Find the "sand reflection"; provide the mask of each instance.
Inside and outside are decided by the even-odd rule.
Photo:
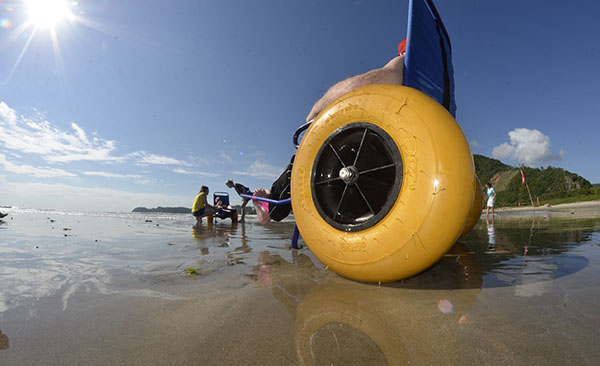
[[[292,263],[285,261],[280,255],[262,252],[252,274],[256,286],[270,288],[273,296],[295,318],[294,333],[294,347],[298,362],[303,365],[356,364],[460,364],[472,354],[463,352],[464,334],[473,334],[472,322],[473,314],[482,310],[473,310],[483,289],[504,287],[519,297],[539,296],[554,290],[556,279],[579,272],[588,265],[588,259],[570,251],[574,242],[585,242],[594,228],[578,230],[546,230],[540,222],[544,217],[515,226],[491,221],[481,223],[473,236],[468,236],[455,245],[436,265],[423,273],[409,279],[379,286],[346,280],[315,265],[309,256],[295,250]]]
[[[468,322],[468,311],[475,301],[482,285],[481,271],[471,252],[464,245],[457,245],[432,270],[405,281],[381,286],[348,281],[328,271],[319,271],[307,256],[300,254],[295,257],[293,263],[288,263],[277,255],[263,253],[254,271],[255,280],[259,286],[271,287],[273,295],[291,314],[296,316],[294,336],[295,349],[300,364],[392,364],[414,362],[418,364],[451,363],[458,358],[457,331]],[[438,352],[430,352],[434,347]]]
[[[9,339],[7,335],[1,332],[3,331],[0,328],[0,350],[4,350],[9,348]]]

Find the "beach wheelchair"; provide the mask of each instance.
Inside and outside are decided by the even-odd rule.
[[[472,228],[480,217],[483,199],[481,186],[476,176],[472,154],[464,134],[455,119],[454,83],[449,36],[431,0],[410,0],[403,80],[403,85],[369,85],[345,94],[327,107],[312,121],[298,128],[293,138],[297,151],[291,177],[291,203],[297,227],[292,244],[296,244],[298,231],[313,254],[330,269],[347,278],[369,282],[389,282],[416,275],[438,261],[458,239]],[[275,204],[285,204],[289,201],[270,201]]]

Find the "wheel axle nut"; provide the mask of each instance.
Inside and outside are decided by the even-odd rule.
[[[350,167],[346,167],[342,168],[339,172],[339,178],[347,184],[350,184],[355,183],[358,178],[358,173],[357,169],[353,166],[348,166]]]

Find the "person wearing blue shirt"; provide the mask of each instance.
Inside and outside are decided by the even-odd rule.
[[[491,207],[492,215],[492,219],[494,216],[494,205],[496,198],[496,194],[495,190],[492,186],[492,184],[488,182],[486,185],[488,198],[486,212],[486,218],[487,220],[489,213]]]

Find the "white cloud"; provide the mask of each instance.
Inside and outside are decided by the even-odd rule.
[[[128,155],[131,157],[138,158],[138,164],[143,165],[147,164],[160,165],[173,165],[190,166],[190,164],[184,161],[183,161],[168,157],[154,154],[143,151],[139,151]]]
[[[558,153],[553,153],[550,138],[537,130],[532,130],[525,128],[516,128],[508,133],[510,141],[495,147],[492,151],[492,157],[499,159],[504,159],[508,158],[519,163],[523,163],[527,166],[536,167],[553,160],[561,160],[567,152],[561,149]]]
[[[116,145],[115,141],[107,140],[95,137],[90,141],[82,128],[74,123],[70,124],[74,132],[66,132],[54,127],[39,114],[36,119],[19,116],[5,102],[0,102],[0,142],[5,148],[24,153],[36,154],[48,162],[66,162],[87,160],[88,161],[102,161],[123,162],[125,158],[113,155]]]
[[[231,164],[236,162],[236,159],[235,159],[230,155],[226,153],[222,152],[220,152],[219,155],[220,163],[223,164]]]
[[[500,159],[505,159],[509,157],[514,153],[516,149],[515,146],[511,145],[507,143],[504,143],[500,145],[493,148],[492,152],[492,156],[495,158]]]
[[[479,142],[475,140],[471,140],[470,143],[471,147],[476,148],[480,147],[480,143]]]
[[[179,168],[175,168],[177,169],[173,169],[173,172],[180,174],[189,175],[199,175],[209,177],[216,177],[220,176],[220,174],[204,172],[200,171],[196,171],[185,169]]]
[[[77,177],[77,174],[71,173],[64,170],[46,167],[35,167],[30,165],[16,164],[7,160],[4,154],[0,154],[0,165],[2,165],[6,171],[16,174],[21,175],[26,175],[41,178],[69,177]]]
[[[130,212],[133,208],[140,206],[150,207],[167,206],[175,207],[180,206],[189,207],[194,199],[188,195],[180,196],[157,193],[149,193],[131,192],[99,187],[83,187],[59,183],[14,183],[4,180],[0,186],[0,194],[5,204],[23,207],[65,209],[73,210],[116,211]]]
[[[64,131],[55,127],[39,113],[33,118],[20,116],[4,102],[0,102],[0,146],[4,147],[10,155],[19,157],[18,153],[39,155],[41,159],[51,163],[67,163],[77,161],[93,161],[107,163],[123,163],[130,159],[135,159],[138,165],[173,165],[189,167],[190,163],[169,157],[141,151],[121,156],[115,155],[116,141],[104,139],[94,136],[90,136],[77,124],[72,121],[71,126],[72,131]],[[4,163],[6,170],[14,173],[32,175],[38,177],[52,177],[73,176],[77,175],[58,169],[42,168]],[[87,172],[86,175],[94,175],[115,178],[137,179],[139,183],[148,183],[149,180],[140,176],[101,172]],[[210,177],[210,172],[204,174]]]
[[[132,175],[126,174],[128,175],[114,173],[98,171],[86,171],[82,172],[82,174],[90,176],[99,176],[111,178],[140,178],[143,176],[137,175]]]
[[[88,144],[89,144],[89,139],[88,141],[87,136],[83,129],[80,128],[76,123],[72,122],[71,125],[71,126],[75,131],[80,140]]]
[[[260,179],[270,179],[275,180],[281,173],[285,167],[277,167],[261,161],[255,161],[249,165],[247,171],[235,171],[231,172],[238,175],[249,176]]]
[[[98,171],[85,171],[81,173],[88,176],[99,176],[108,178],[121,179],[133,180],[136,184],[149,184],[153,182],[153,179],[141,175],[133,174],[121,174],[108,172]]]

